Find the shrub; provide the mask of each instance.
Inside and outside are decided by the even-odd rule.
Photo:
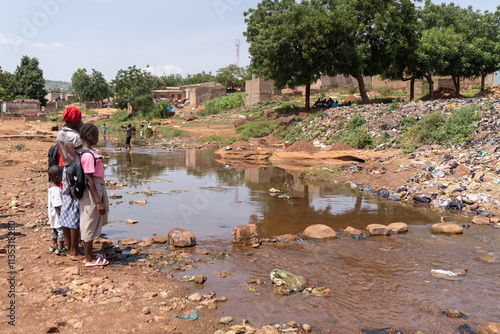
[[[243,92],[234,93],[224,96],[220,97],[204,102],[203,105],[207,107],[216,107],[222,110],[236,109],[244,107],[245,93]]]
[[[362,127],[364,123],[364,119],[358,114],[355,114],[347,123],[347,129],[350,130],[355,130],[358,128]]]
[[[202,117],[206,117],[211,115],[215,115],[223,112],[223,111],[220,107],[209,105],[211,106],[204,106],[206,107],[202,110],[198,111],[198,116]]]
[[[446,119],[445,126],[445,131],[447,139],[453,143],[455,143],[470,139],[473,137],[475,127],[474,122],[480,121],[480,116],[477,112],[479,108],[476,104],[472,104],[463,107],[457,110],[453,110],[452,114]]]
[[[277,122],[273,121],[273,122],[258,120],[260,121],[255,121],[244,124],[236,128],[236,132],[241,133],[241,139],[246,140],[250,138],[257,138],[264,137],[272,133],[276,126]]]

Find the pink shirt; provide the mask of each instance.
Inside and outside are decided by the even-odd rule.
[[[102,158],[96,151],[90,150],[93,154],[86,152],[81,155],[81,163],[85,174],[93,174],[94,177],[98,177],[99,178],[104,179],[104,171],[102,163]],[[95,168],[94,166],[94,155],[96,159]]]

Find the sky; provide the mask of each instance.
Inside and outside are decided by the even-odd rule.
[[[249,66],[248,45],[243,34],[246,29],[243,12],[256,7],[260,0],[42,0],[26,0],[14,1],[0,0],[2,10],[0,18],[0,65],[4,71],[13,73],[24,55],[38,58],[45,80],[70,81],[73,73],[79,68],[85,68],[90,74],[92,69],[102,72],[107,81],[115,78],[118,71],[134,65],[139,68],[147,68],[155,75],[180,74],[184,76],[205,71],[215,74],[217,69],[236,63],[236,40],[240,40],[239,55],[239,66]],[[454,3],[462,7],[472,6],[474,10],[495,11],[499,0],[455,0]],[[432,1],[438,3],[452,1]]]

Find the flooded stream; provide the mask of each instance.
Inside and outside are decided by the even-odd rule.
[[[489,321],[500,322],[500,230],[487,226],[469,226],[461,236],[432,235],[428,229],[444,215],[446,221],[468,223],[470,219],[430,210],[422,206],[389,202],[343,184],[324,186],[303,185],[295,175],[270,165],[243,165],[232,167],[214,160],[212,150],[172,150],[134,148],[133,152],[116,151],[111,147],[103,147],[106,179],[127,184],[122,189],[109,189],[107,194],[122,195],[122,199],[113,199],[108,224],[102,230],[113,241],[133,237],[137,239],[167,234],[173,227],[180,227],[195,233],[198,245],[184,251],[207,250],[210,254],[221,253],[224,259],[198,262],[196,268],[173,274],[180,278],[185,275],[203,274],[209,278],[203,286],[192,286],[202,293],[216,292],[218,296],[229,296],[228,301],[216,311],[216,316],[232,316],[237,323],[246,320],[253,326],[286,322],[291,320],[312,325],[315,333],[359,333],[362,328],[400,328],[406,333],[457,333],[460,325],[469,324],[472,329]],[[231,235],[234,226],[251,223],[257,224],[260,238],[271,238],[288,233],[299,234],[310,224],[326,224],[338,232],[349,226],[361,229],[372,223],[390,224],[399,221],[409,224],[409,233],[358,240],[340,235],[338,239],[323,241],[300,241],[288,244],[266,243],[255,249],[250,246],[232,246]],[[268,274],[277,267],[306,277],[310,281],[332,290],[327,296],[321,297],[301,293],[285,296],[273,293]],[[429,273],[433,269],[449,270],[467,267],[468,273],[462,280],[450,281],[435,278]],[[445,309],[458,309],[468,318],[454,319],[441,314]],[[268,191],[272,187],[281,190],[286,196],[271,196]],[[246,285],[242,283],[261,278],[266,282],[262,285]],[[126,225],[126,218],[136,219],[138,224]],[[147,204],[143,206],[134,203],[140,199],[147,199]],[[228,272],[228,277],[219,277],[220,272]],[[497,261],[488,264],[484,257]]]

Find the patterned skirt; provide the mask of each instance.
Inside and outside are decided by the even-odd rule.
[[[66,179],[66,167],[64,167],[63,172],[63,186],[62,197],[63,203],[61,208],[60,219],[60,223],[62,227],[73,229],[80,229],[80,223],[79,200],[71,198],[70,192],[69,185]]]

